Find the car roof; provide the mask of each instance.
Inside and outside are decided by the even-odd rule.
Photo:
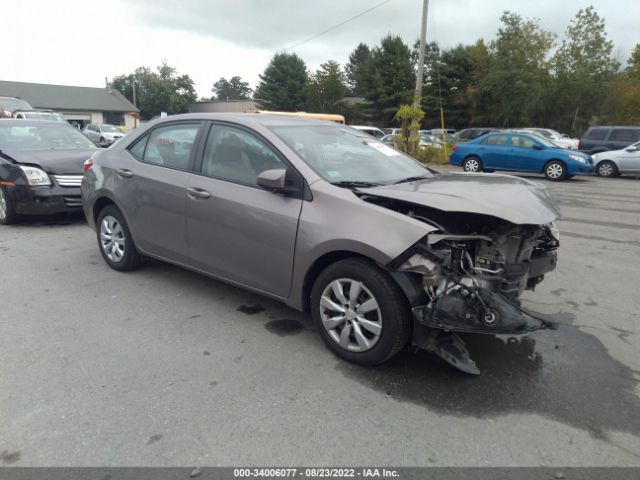
[[[166,122],[186,120],[216,120],[233,122],[246,125],[253,124],[259,124],[265,126],[323,126],[332,125],[340,127],[344,127],[344,125],[329,121],[325,121],[294,116],[261,114],[257,113],[191,113],[185,114],[173,115],[156,119],[148,123],[158,125]],[[378,128],[376,127],[367,127],[370,128]]]

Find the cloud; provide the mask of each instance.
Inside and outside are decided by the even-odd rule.
[[[3,23],[3,37],[13,40],[3,52],[2,79],[35,82],[93,86],[103,86],[105,78],[132,71],[139,66],[155,67],[165,59],[181,73],[187,73],[194,79],[199,95],[210,95],[211,84],[222,76],[240,75],[254,86],[273,54],[337,24],[381,2],[376,0],[110,0],[100,3],[82,0],[21,0],[17,2],[3,2],[3,17],[15,19],[29,19],[29,27],[25,31],[24,22],[14,21]],[[640,15],[640,2],[627,0],[543,0],[520,2],[509,0],[431,0],[427,38],[447,47],[460,43],[471,43],[482,37],[489,41],[495,37],[502,11],[511,9],[525,17],[539,18],[542,27],[560,35],[578,10],[592,3],[605,20],[609,36],[615,43],[614,53],[624,62],[639,38],[637,34]],[[421,0],[391,0],[386,4],[326,34],[294,49],[312,69],[332,58],[343,64],[359,42],[375,45],[387,33],[399,35],[411,46],[419,35]],[[61,18],[63,11],[64,23],[52,27],[51,18]]]

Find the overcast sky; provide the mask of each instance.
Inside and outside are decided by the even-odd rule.
[[[2,58],[0,62],[0,80],[8,80],[86,86],[104,86],[106,77],[132,72],[138,66],[158,66],[164,58],[181,73],[188,73],[194,79],[199,96],[209,96],[212,83],[222,76],[240,75],[254,87],[273,53],[285,49],[384,1],[380,0],[15,0],[2,0]],[[580,8],[593,4],[600,15],[605,18],[608,35],[615,43],[614,53],[623,63],[640,37],[640,0],[431,0],[427,36],[429,41],[437,41],[445,47],[460,43],[471,43],[481,37],[489,41],[495,36],[501,12],[508,10],[539,19],[542,27],[561,36],[570,20]],[[343,62],[360,40],[372,46],[387,33],[398,34],[411,45],[419,33],[422,0],[389,0],[386,4],[340,27],[293,50],[313,69],[328,58]]]

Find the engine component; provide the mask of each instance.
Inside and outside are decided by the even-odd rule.
[[[422,325],[450,331],[463,331],[481,333],[506,334],[520,334],[542,329],[553,329],[557,328],[555,323],[534,317],[510,302],[503,296],[482,288],[467,287],[459,285],[449,292],[441,296],[427,306],[413,307],[414,315]]]

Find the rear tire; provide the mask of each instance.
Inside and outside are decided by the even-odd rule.
[[[11,197],[8,195],[6,187],[0,185],[0,224],[5,225],[11,225],[17,223],[19,219],[19,217],[15,212],[14,206]]]
[[[100,211],[96,224],[97,239],[100,251],[106,263],[113,269],[119,271],[130,271],[139,267],[141,263],[141,257],[137,250],[125,219],[119,209],[113,205],[109,205]]]
[[[606,160],[599,163],[596,170],[597,175],[603,177],[613,177],[618,175],[618,170],[616,165],[612,161]]]
[[[554,160],[546,164],[544,168],[544,173],[546,178],[552,181],[561,181],[566,179],[567,175],[567,169],[564,163],[560,161]]]
[[[482,162],[479,157],[471,156],[465,159],[462,165],[463,171],[473,173],[478,173],[483,171],[483,167]]]
[[[397,285],[388,274],[371,262],[356,258],[351,258],[332,264],[320,273],[313,286],[310,305],[312,317],[325,344],[338,356],[351,362],[363,365],[374,365],[384,362],[400,351],[408,341],[411,323],[411,312],[409,304]]]

